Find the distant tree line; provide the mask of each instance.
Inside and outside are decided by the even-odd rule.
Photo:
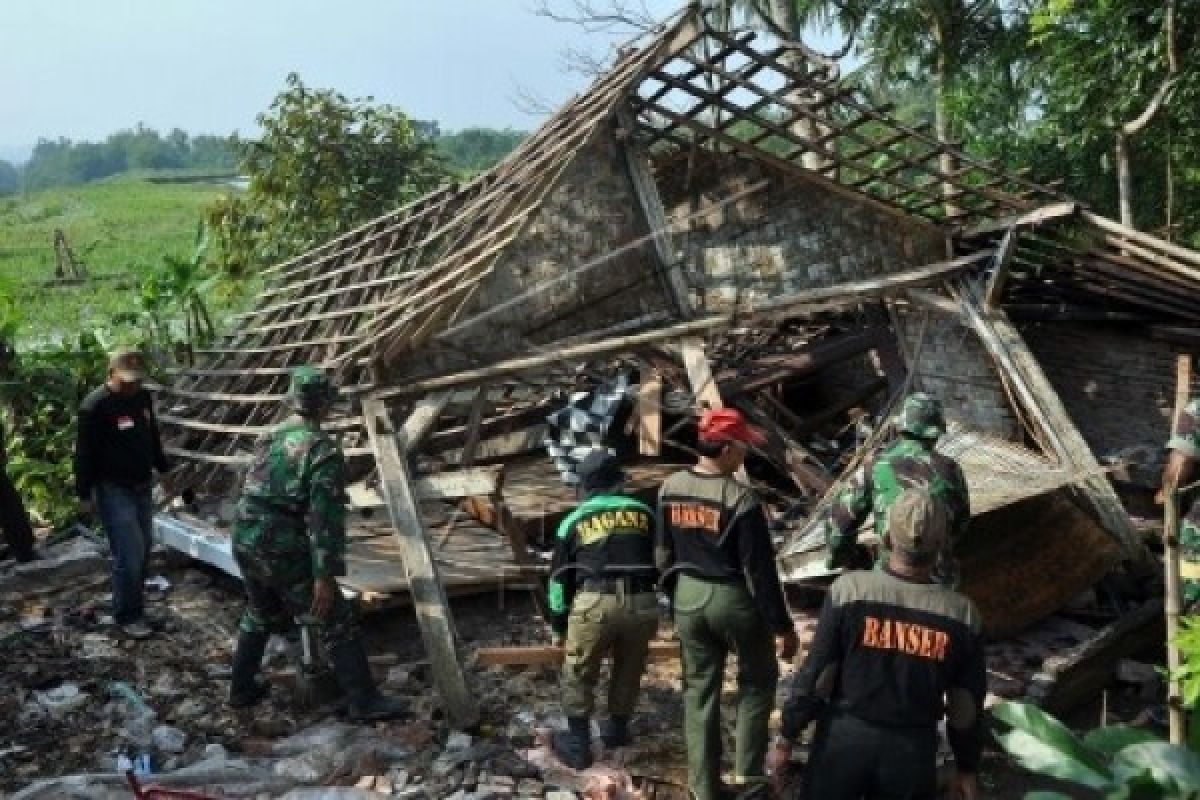
[[[0,196],[58,186],[79,185],[130,171],[190,169],[232,173],[237,170],[245,154],[246,142],[237,136],[201,135],[192,136],[177,128],[165,135],[140,125],[133,129],[116,132],[100,142],[43,139],[38,142],[29,161],[20,168],[0,159]],[[443,133],[436,121],[411,120],[413,130],[419,137],[431,140],[451,171],[464,176],[471,176],[492,166],[514,148],[527,134],[509,129],[470,128],[452,133]]]
[[[18,186],[29,191],[56,186],[81,184],[136,170],[197,169],[233,172],[239,160],[241,146],[237,136],[201,135],[192,136],[176,128],[165,135],[139,124],[136,128],[118,131],[101,142],[78,141],[62,138],[56,140],[42,139],[36,145],[30,159],[19,171]],[[0,192],[4,184],[3,176],[11,171],[0,165]]]

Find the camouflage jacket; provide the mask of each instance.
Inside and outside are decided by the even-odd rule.
[[[235,546],[253,552],[260,558],[283,557],[306,551],[311,554],[312,572],[315,577],[345,575],[345,525],[346,482],[344,456],[337,443],[312,420],[294,415],[257,441],[253,462],[246,475],[239,504]]]
[[[966,482],[961,469],[955,461],[934,451],[931,443],[913,438],[903,437],[867,462],[852,478],[850,484],[839,493],[823,522],[830,555],[830,566],[842,566],[852,561],[858,530],[872,512],[875,530],[881,540],[887,528],[888,511],[906,488],[927,487],[930,493],[944,502],[949,513],[951,543],[957,542],[965,532],[970,518],[969,500]]]
[[[1200,398],[1192,398],[1179,415],[1174,432],[1167,444],[1167,449],[1176,451],[1193,461],[1200,461]],[[1196,491],[1186,491],[1181,501],[1183,510],[1190,507],[1183,521],[1193,527],[1200,527],[1200,503],[1195,502]]]

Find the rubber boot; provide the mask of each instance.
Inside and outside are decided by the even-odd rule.
[[[337,678],[347,696],[347,714],[352,720],[362,722],[395,719],[406,715],[406,709],[402,701],[379,691],[371,674],[367,655],[361,639],[356,638],[331,648],[330,655]]]
[[[591,741],[590,719],[586,717],[568,717],[568,731],[553,734],[551,742],[552,748],[559,759],[567,766],[576,770],[584,770],[593,764]]]
[[[601,738],[606,748],[611,749],[632,745],[633,740],[629,730],[629,717],[613,715],[601,726]]]
[[[256,705],[269,694],[269,684],[258,674],[269,637],[269,633],[261,632],[252,633],[241,631],[239,635],[233,659],[229,703],[232,708],[247,708]]]

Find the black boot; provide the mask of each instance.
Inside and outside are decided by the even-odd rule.
[[[553,750],[560,760],[567,766],[576,770],[582,770],[591,766],[593,762],[592,758],[590,720],[588,717],[568,717],[568,731],[553,734],[551,742]]]
[[[601,726],[601,738],[606,748],[611,749],[632,745],[633,740],[629,730],[629,717],[613,715]]]
[[[229,703],[232,708],[247,708],[257,704],[269,694],[269,686],[259,673],[263,657],[269,637],[268,633],[250,633],[243,631],[239,635],[233,659]]]
[[[399,699],[384,694],[379,691],[371,674],[367,655],[361,640],[357,638],[331,648],[330,655],[337,678],[347,696],[347,714],[353,720],[363,722],[400,718],[406,714],[406,709]]]

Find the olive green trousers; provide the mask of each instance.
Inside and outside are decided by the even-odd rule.
[[[720,773],[722,758],[720,699],[728,655],[736,654],[738,697],[735,732],[734,780],[741,788],[766,790],[765,760],[768,744],[768,722],[774,706],[779,673],[773,637],[745,585],[711,582],[681,574],[674,595],[675,624],[680,639],[683,665],[685,734],[690,789],[696,800],[718,800],[720,793]]]
[[[569,615],[562,683],[564,714],[569,717],[591,716],[595,705],[595,691],[604,659],[611,654],[612,660],[607,709],[611,716],[631,716],[635,708],[647,660],[649,645],[657,630],[659,618],[657,598],[653,592],[629,594],[609,594],[584,591],[576,595]]]

